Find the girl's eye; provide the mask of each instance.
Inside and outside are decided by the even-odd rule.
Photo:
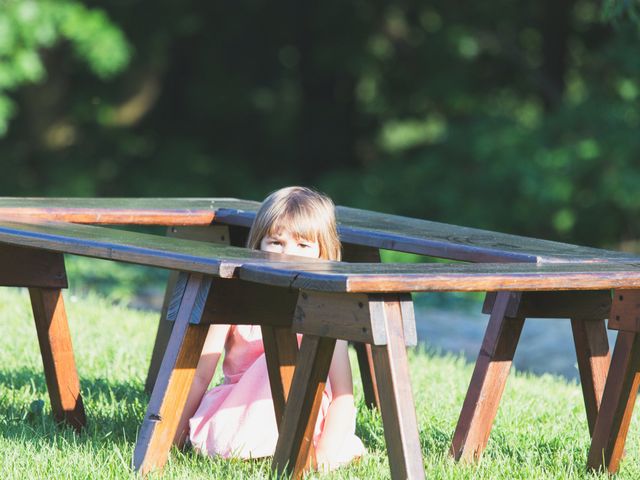
[[[303,243],[299,243],[298,246],[302,248],[309,248],[310,246],[309,244]]]
[[[277,240],[271,240],[269,243],[272,245],[276,246],[280,246],[281,244],[281,242]]]

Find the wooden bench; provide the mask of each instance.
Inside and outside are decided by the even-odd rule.
[[[290,328],[299,292],[291,289],[248,282],[236,278],[238,267],[248,262],[276,266],[289,259],[282,256],[246,249],[82,225],[54,222],[45,222],[37,224],[0,221],[0,252],[8,258],[14,257],[27,262],[22,264],[35,269],[41,259],[50,254],[62,263],[62,254],[74,254],[172,269],[180,272],[168,310],[168,317],[175,323],[139,436],[134,456],[134,467],[144,473],[162,466],[166,460],[209,326],[213,323],[261,325],[277,420],[281,418],[297,356],[297,339]],[[402,441],[410,452],[391,463],[412,473],[411,477],[420,478],[423,469],[412,398],[410,394],[401,399],[404,407],[401,417],[385,420],[386,429],[401,429],[397,424],[407,416],[414,430],[403,436]],[[55,384],[74,385],[74,402],[62,408],[65,416],[82,408],[70,341],[69,348],[44,363],[58,365],[61,354],[71,359],[71,365],[63,371],[55,370],[51,376]],[[403,304],[404,321],[397,323],[404,353],[404,327],[410,343],[416,344],[415,326],[410,300]],[[391,367],[377,366],[380,373],[401,363],[400,382],[408,389],[406,357],[397,359]],[[56,331],[52,331],[42,344],[43,355],[60,341]],[[6,271],[4,285],[23,286],[23,279],[15,280],[16,271]],[[395,399],[395,392],[388,393],[386,384],[381,390],[386,398]],[[387,418],[390,405],[381,409]],[[76,426],[84,424],[84,411],[82,416]],[[55,392],[50,390],[53,404],[56,400]],[[65,318],[65,334],[68,338],[68,329]],[[318,260],[307,260],[312,263],[325,263]]]
[[[608,316],[610,301],[608,292],[595,293],[573,291],[554,295],[528,293],[506,296],[498,303],[495,294],[488,294],[483,311],[491,315],[450,451],[455,458],[469,460],[478,458],[485,448],[524,322],[527,317],[567,318],[571,321],[590,434],[593,430],[609,365],[609,349],[604,321]],[[379,261],[378,249],[382,248],[468,262],[523,262],[541,264],[570,263],[590,265],[594,263],[639,261],[639,257],[621,252],[615,252],[499,233],[342,207],[336,207],[341,238],[345,244],[345,261]],[[32,199],[0,198],[0,215],[27,215],[33,218],[50,218],[81,223],[132,224],[168,224],[170,235],[242,245],[259,203],[234,199]],[[371,349],[357,348],[367,404],[378,404],[374,373],[370,372]],[[146,387],[151,390],[171,329],[171,323],[161,319]],[[177,276],[173,274],[167,289],[162,317],[165,318],[172,288]],[[213,223],[218,229],[205,227]]]
[[[409,291],[501,291],[495,303],[502,310],[508,310],[514,291],[543,290],[575,290],[582,294],[602,296],[598,290],[640,288],[640,265],[619,263],[534,265],[518,264],[446,265],[353,264],[311,261],[300,263],[283,262],[276,256],[243,249],[79,225],[45,223],[40,225],[0,222],[0,242],[6,255],[21,255],[25,259],[48,252],[79,254],[184,271],[178,282],[169,312],[175,324],[137,444],[134,463],[143,472],[164,463],[184,403],[209,323],[249,323],[263,325],[270,377],[278,416],[282,415],[288,392],[293,391],[281,424],[282,431],[274,463],[281,470],[286,464],[299,475],[307,464],[310,451],[304,432],[318,404],[313,400],[324,384],[335,337],[371,343],[380,388],[381,407],[393,478],[419,478],[424,475],[404,349],[404,339],[415,337]],[[297,345],[291,331],[291,325],[305,336],[292,385]],[[534,293],[553,298],[557,293]],[[59,376],[66,373],[54,372],[53,377],[60,383]],[[581,291],[596,290],[596,294]]]

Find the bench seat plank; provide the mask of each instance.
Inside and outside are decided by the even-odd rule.
[[[0,221],[0,242],[10,244],[171,269],[231,278],[236,275],[237,268],[243,267],[239,273],[240,278],[254,282],[322,291],[345,292],[479,291],[518,290],[562,290],[628,288],[640,288],[640,263],[538,264],[396,264],[332,262],[308,259],[299,263],[285,260],[283,256],[236,247],[131,232],[97,226],[52,222],[30,223]]]
[[[202,273],[225,278],[233,277],[237,267],[249,261],[257,262],[268,261],[279,263],[285,263],[280,255],[224,245],[159,236],[90,225],[83,225],[60,222],[45,222],[33,223],[0,221],[0,243],[119,261],[196,273]]]
[[[326,262],[322,264],[289,263],[278,266],[245,264],[240,268],[239,275],[242,280],[303,289],[338,292],[377,292],[382,293],[432,291],[483,291],[588,290],[640,287],[640,263],[538,264],[483,263],[479,264],[445,264],[441,263],[427,264],[355,264]]]

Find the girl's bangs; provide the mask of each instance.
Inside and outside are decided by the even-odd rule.
[[[271,223],[267,235],[273,235],[281,232],[286,231],[295,236],[311,241],[318,241],[318,231],[320,227],[317,218],[316,219],[302,211],[287,211],[275,218]]]

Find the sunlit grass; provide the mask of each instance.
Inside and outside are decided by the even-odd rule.
[[[137,433],[148,399],[143,386],[156,327],[157,313],[131,310],[95,294],[79,297],[66,294],[65,298],[89,424],[81,434],[56,426],[50,416],[50,409],[28,297],[24,290],[2,288],[0,292],[0,438],[0,479],[47,478],[55,479],[134,478],[130,465]],[[460,358],[415,351],[410,354],[412,378],[427,478],[513,479],[518,478],[606,478],[588,474],[585,469],[588,444],[588,435],[580,387],[553,376],[511,375],[485,455],[479,465],[461,465],[452,461],[446,454],[473,367]],[[270,476],[269,461],[227,461],[199,456],[191,451],[181,452],[174,449],[163,475],[166,479],[265,478]],[[312,478],[389,478],[389,472],[381,420],[378,414],[363,408],[360,384],[356,382],[356,397],[360,407],[357,429],[369,452],[359,463],[324,476],[312,473]],[[639,478],[638,426],[635,420],[631,427],[626,455],[618,478]]]

